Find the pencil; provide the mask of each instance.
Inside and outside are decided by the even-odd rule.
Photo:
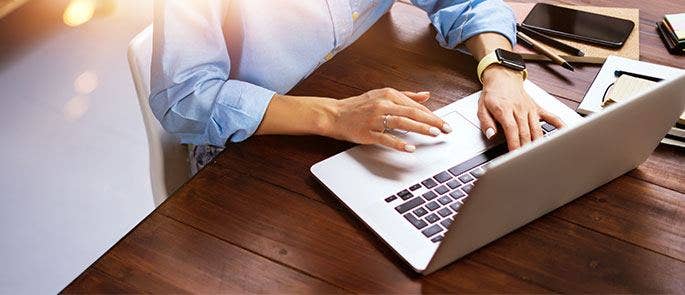
[[[521,25],[517,23],[517,29],[523,33],[528,35],[530,37],[550,46],[573,55],[578,56],[584,56],[584,52],[577,48],[569,45],[547,36],[534,30]]]
[[[527,43],[531,45],[538,51],[549,58],[554,62],[571,71],[574,71],[574,68],[565,60],[552,52],[543,46],[543,45],[521,32],[517,32],[517,37],[523,40]]]

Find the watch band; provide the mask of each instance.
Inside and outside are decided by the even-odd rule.
[[[482,85],[482,82],[483,84],[482,77],[483,71],[491,65],[494,64],[502,64],[497,55],[496,51],[493,51],[481,59],[477,67],[477,72],[478,78]],[[524,80],[528,79],[527,78],[527,70],[523,70],[521,72]]]

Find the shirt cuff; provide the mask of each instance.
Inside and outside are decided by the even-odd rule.
[[[237,80],[229,80],[224,83],[219,93],[211,114],[209,122],[207,122],[206,140],[209,144],[217,146],[224,146],[227,141],[234,142],[240,142],[250,137],[256,131],[262,120],[269,104],[275,93],[274,91],[249,83]],[[189,142],[193,142],[196,137],[188,140]]]
[[[488,7],[483,7],[483,10],[478,11],[478,16],[485,15],[490,15],[490,17],[474,17],[470,19],[468,24],[461,33],[462,33],[459,39],[463,42],[476,35],[483,33],[499,33],[508,39],[511,43],[512,47],[516,45],[516,20],[513,12],[509,6],[503,3],[500,5],[495,5]]]
[[[230,80],[222,87],[229,93],[221,93],[221,97],[227,97],[231,99],[219,99],[215,111],[217,122],[226,122],[216,130],[233,129],[228,132],[230,142],[240,142],[250,137],[258,128],[263,118],[267,108],[275,92],[266,88],[245,82],[236,80]],[[231,126],[225,129],[224,126]],[[222,138],[226,138],[221,134]]]

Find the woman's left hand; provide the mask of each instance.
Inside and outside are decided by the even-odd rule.
[[[541,137],[543,133],[539,122],[543,120],[558,128],[563,127],[563,122],[556,116],[538,106],[526,92],[523,87],[523,79],[522,74],[499,65],[492,65],[485,70],[482,76],[483,88],[478,107],[478,115],[483,132],[489,140],[498,132],[496,122],[502,127],[509,150],[515,149]]]

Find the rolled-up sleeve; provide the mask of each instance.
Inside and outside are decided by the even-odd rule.
[[[412,0],[412,3],[416,6],[427,12],[430,19],[437,32],[436,38],[441,46],[449,49],[453,49],[460,44],[473,36],[481,33],[490,32],[498,33],[504,36],[514,45],[516,41],[516,22],[514,14],[510,7],[500,0],[474,0],[470,1],[458,0]]]
[[[259,86],[238,80],[229,79],[231,63],[222,26],[228,1],[214,0],[156,0],[155,7],[150,104],[152,111],[166,131],[178,136],[182,143],[203,144],[223,146],[227,140],[235,142],[244,140],[255,132],[261,121],[274,92]]]

